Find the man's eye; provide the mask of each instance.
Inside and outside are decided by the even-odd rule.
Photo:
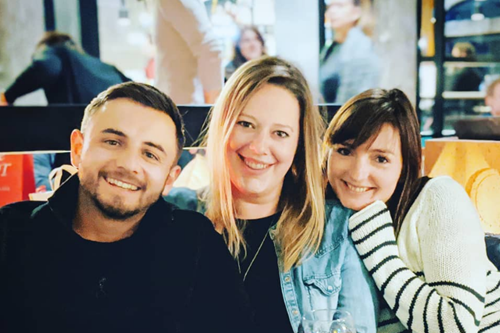
[[[253,127],[252,123],[245,121],[238,121],[237,124],[244,127],[249,128],[253,128]]]
[[[283,131],[277,131],[275,132],[280,138],[284,138],[289,137],[289,134]]]
[[[118,141],[114,140],[105,140],[105,143],[111,146],[116,146],[120,144]]]
[[[337,149],[337,153],[343,156],[347,156],[350,155],[350,150],[347,148],[342,147]]]
[[[156,160],[157,161],[159,160],[158,157],[154,154],[150,152],[145,152],[146,157],[150,159]]]

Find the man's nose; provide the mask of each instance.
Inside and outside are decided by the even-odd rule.
[[[120,153],[116,159],[117,167],[120,167],[126,170],[135,174],[139,174],[140,164],[140,153],[139,153],[132,149],[125,149],[120,152]]]

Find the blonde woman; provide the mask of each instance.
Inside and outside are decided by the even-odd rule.
[[[245,63],[230,78],[212,111],[206,138],[208,161],[211,177],[202,208],[224,238],[237,263],[253,309],[259,332],[297,332],[302,315],[313,310],[341,308],[350,312],[355,320],[358,332],[374,332],[376,328],[376,303],[370,279],[361,262],[348,235],[347,225],[350,212],[336,200],[324,202],[324,181],[321,171],[319,141],[324,129],[320,113],[314,105],[306,80],[297,68],[285,61],[274,57],[265,57]]]

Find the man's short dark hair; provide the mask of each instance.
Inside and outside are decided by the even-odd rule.
[[[127,82],[112,86],[106,90],[102,92],[95,98],[91,102],[86,108],[84,112],[84,116],[81,125],[81,132],[85,133],[87,127],[90,120],[93,116],[106,102],[122,98],[128,99],[147,107],[166,113],[172,120],[176,128],[176,133],[178,153],[176,157],[180,157],[185,142],[184,127],[182,117],[175,103],[165,94],[153,86],[146,84],[134,82]]]

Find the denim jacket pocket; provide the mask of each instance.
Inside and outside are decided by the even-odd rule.
[[[345,246],[342,246],[345,238],[341,235],[331,238],[329,242],[324,242],[318,252],[306,262],[302,267],[302,282],[306,293],[309,299],[306,306],[308,311],[318,309],[336,308],[341,287],[341,273],[342,261],[344,256]]]
[[[329,277],[322,278],[314,277],[309,278],[304,280],[304,284],[309,288],[312,288],[320,291],[323,295],[328,297],[334,294],[339,292],[341,286],[340,275],[338,272],[337,274],[333,274]]]

